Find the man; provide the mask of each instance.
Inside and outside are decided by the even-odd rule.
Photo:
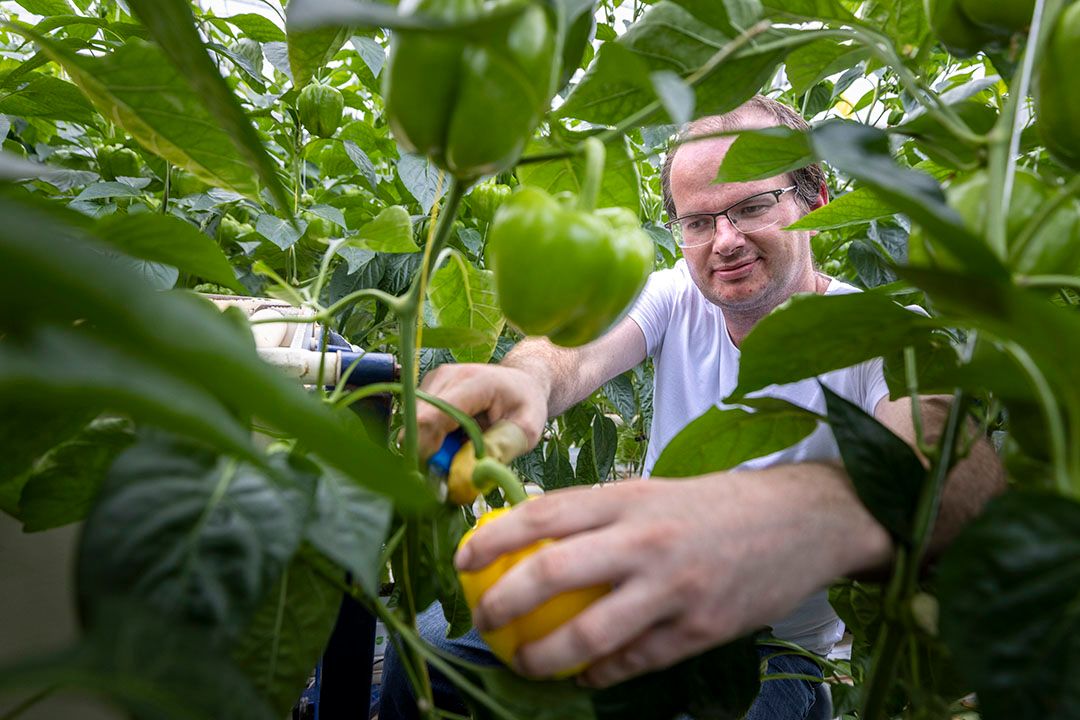
[[[496,628],[564,590],[609,582],[613,591],[546,637],[520,649],[515,662],[520,673],[542,677],[586,662],[582,681],[599,688],[663,667],[767,625],[779,636],[825,655],[843,630],[822,590],[839,577],[886,569],[892,556],[891,538],[859,502],[842,467],[830,430],[821,428],[788,450],[744,464],[737,471],[672,482],[627,481],[599,489],[578,488],[549,494],[482,528],[456,558],[458,569],[478,570],[501,554],[544,538],[560,538],[516,565],[483,597],[473,619],[480,629]],[[425,379],[424,388],[476,416],[516,422],[535,445],[546,422],[649,355],[655,359],[654,419],[646,465],[646,476],[663,448],[686,424],[731,393],[738,377],[739,345],[758,321],[795,293],[839,294],[858,290],[814,271],[809,233],[782,229],[828,201],[824,176],[817,165],[758,182],[714,184],[717,170],[734,138],[716,133],[781,125],[805,130],[803,118],[781,104],[759,96],[726,115],[698,120],[681,133],[682,143],[669,153],[662,176],[665,206],[684,257],[673,269],[656,272],[629,314],[603,337],[582,348],[564,349],[538,338],[523,341],[498,365],[444,365]],[[1002,484],[1001,468],[988,444],[982,443],[954,471],[947,486],[932,546],[939,549]],[[819,380],[864,409],[909,442],[914,443],[911,401],[889,401],[880,359],[823,375]],[[809,683],[795,680],[765,682],[750,718],[805,718],[815,697]],[[766,393],[824,413],[824,400],[815,379],[771,389]],[[422,446],[432,452],[455,423],[429,405],[419,411]],[[924,424],[932,432],[944,423],[946,399],[920,398]],[[770,663],[770,672],[817,673],[816,665],[802,657]],[[483,646],[466,639],[473,660]]]

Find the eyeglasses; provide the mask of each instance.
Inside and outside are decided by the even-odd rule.
[[[718,217],[726,217],[735,229],[743,233],[752,233],[766,229],[778,223],[781,219],[778,208],[782,195],[795,189],[796,185],[757,194],[744,199],[722,211],[714,213],[695,213],[678,218],[664,224],[672,233],[676,243],[684,249],[712,243],[715,234]]]

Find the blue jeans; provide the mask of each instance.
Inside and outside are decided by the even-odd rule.
[[[764,681],[758,696],[746,716],[746,720],[806,720],[810,718],[829,718],[827,692],[808,680],[785,680]],[[440,606],[436,603],[418,615],[417,626],[420,636],[428,643],[470,662],[485,665],[499,664],[475,629],[463,636],[452,640],[446,638],[447,625]],[[379,720],[413,720],[419,717],[412,688],[392,646],[388,646],[384,657]],[[468,711],[452,684],[438,671],[429,667],[435,704],[444,710],[467,715]],[[794,673],[821,677],[820,667],[808,658],[792,655],[785,655],[770,659],[767,674]],[[776,648],[758,646],[758,651],[761,658],[776,652]]]

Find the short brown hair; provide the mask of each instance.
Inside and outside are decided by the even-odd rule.
[[[761,95],[756,95],[738,107],[725,114],[702,117],[683,126],[669,147],[661,172],[661,188],[664,207],[670,221],[676,217],[676,210],[671,193],[671,170],[675,154],[683,141],[696,136],[734,131],[744,129],[783,126],[801,131],[809,130],[809,126],[799,113],[783,104]],[[816,202],[821,185],[825,180],[825,175],[819,163],[814,163],[789,172],[798,196],[808,208]],[[767,124],[759,125],[753,122],[754,118],[764,119]]]

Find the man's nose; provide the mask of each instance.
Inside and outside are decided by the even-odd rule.
[[[712,247],[712,251],[723,256],[728,256],[736,253],[746,244],[746,237],[730,220],[726,215],[716,218]]]

